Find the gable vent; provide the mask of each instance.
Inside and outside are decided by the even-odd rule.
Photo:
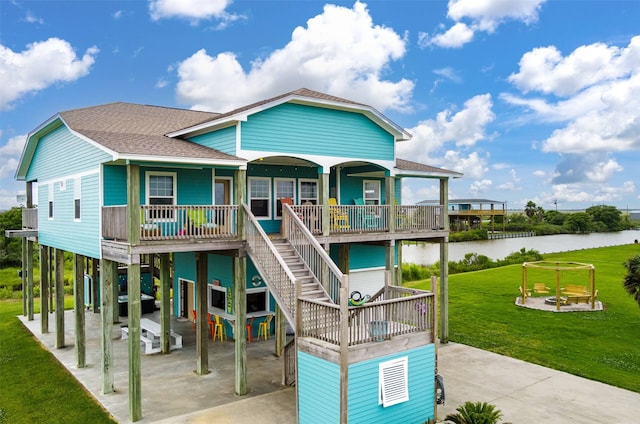
[[[409,400],[408,383],[408,356],[394,360],[383,362],[379,364],[379,394],[380,392],[379,403],[385,407],[395,405]]]

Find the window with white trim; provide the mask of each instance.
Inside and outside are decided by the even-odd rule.
[[[52,183],[48,184],[48,217],[51,221],[52,220],[54,216],[54,185],[55,184]]]
[[[74,221],[81,221],[81,178],[75,178],[73,183],[74,191]]]
[[[291,198],[295,205],[295,179],[274,178],[274,183],[275,197],[274,195],[275,203],[276,217],[282,217],[282,204],[280,200],[282,198]]]
[[[170,172],[146,172],[146,201],[147,205],[168,206],[176,205],[176,173]],[[148,210],[148,215],[145,219],[154,220],[175,220],[174,208],[160,208],[156,209],[152,208]]]
[[[363,180],[363,187],[364,201],[366,205],[380,205],[381,190],[381,186],[380,181],[372,180]]]
[[[271,182],[270,178],[258,177],[249,177],[248,180],[249,184],[248,191],[249,204],[252,214],[259,218],[270,218],[271,216],[270,210],[271,190]]]
[[[408,356],[396,359],[379,363],[379,400],[378,404],[383,405],[383,407],[387,407],[404,402],[409,401],[408,378]]]
[[[310,203],[314,205],[318,205],[318,199],[317,180],[309,180],[301,179],[299,182],[299,192],[300,204],[306,204]]]

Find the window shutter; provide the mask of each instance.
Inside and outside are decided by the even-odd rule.
[[[379,403],[386,407],[401,403],[409,400],[408,383],[408,357],[404,357],[399,359],[383,362],[379,364],[379,393],[380,391]]]

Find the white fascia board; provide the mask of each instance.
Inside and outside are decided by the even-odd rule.
[[[464,174],[452,171],[453,172],[431,172],[409,171],[402,171],[395,169],[395,175],[401,178],[444,178],[442,177],[451,178],[462,178]]]
[[[173,163],[194,165],[221,166],[242,166],[246,164],[246,160],[216,159],[190,158],[188,157],[163,156],[130,155],[120,155],[113,160],[122,160],[130,162],[150,162]]]
[[[360,105],[306,97],[293,94],[291,95],[277,99],[271,102],[262,104],[235,114],[218,119],[215,118],[205,123],[192,127],[187,128],[167,134],[168,137],[173,137],[182,136],[196,132],[203,132],[203,130],[210,130],[227,125],[230,122],[240,122],[248,120],[248,116],[274,107],[289,102],[306,105],[315,106],[322,106],[333,109],[355,112],[359,112],[364,114],[383,128],[394,135],[395,141],[408,140],[412,138],[411,134],[401,127],[393,122],[384,115],[372,107],[364,105]]]
[[[64,125],[68,129],[70,133],[94,147],[101,150],[111,156],[115,160],[117,154],[116,152],[73,130],[58,113],[37,127],[27,135],[27,140],[24,146],[19,163],[19,165],[16,169],[15,178],[17,180],[24,180],[26,176],[26,169],[22,169],[23,162],[27,154],[29,155],[28,161],[30,162],[32,158],[40,138],[48,134],[52,131]],[[41,131],[45,131],[45,132],[36,137]],[[56,121],[58,121],[59,125],[56,125]]]
[[[179,137],[196,135],[235,125],[240,122],[246,121],[249,115],[245,112],[229,116],[219,119],[214,118],[209,121],[192,127],[188,127],[183,129],[165,134],[165,136],[172,138]]]

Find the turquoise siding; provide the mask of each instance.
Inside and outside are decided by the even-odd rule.
[[[179,316],[180,295],[179,286],[179,279],[184,279],[195,282],[196,280],[196,265],[195,254],[192,252],[176,252],[174,255],[174,280],[173,284],[174,290],[174,315]],[[233,296],[233,261],[231,257],[223,255],[208,254],[208,270],[207,281],[208,283],[215,279],[220,280],[220,286],[227,288],[228,296]],[[246,270],[247,280],[245,283],[247,289],[267,286],[263,281],[258,287],[252,284],[252,280],[254,276],[260,276],[251,260],[247,258],[247,266]],[[228,337],[233,337],[233,328],[227,323],[226,329]],[[270,296],[270,310],[275,311],[275,300]],[[256,318],[253,324],[254,328],[258,328],[258,324],[265,318]],[[234,314],[233,310],[227,310],[227,313]],[[194,302],[197,298],[197,293],[194,293]]]
[[[371,181],[380,181],[380,198],[381,204],[386,204],[386,187],[384,178],[359,177],[357,176],[348,176],[346,175],[355,171],[349,168],[341,170],[339,193],[340,193],[340,204],[353,205],[356,198],[360,198],[364,199],[363,184],[364,180]],[[373,167],[368,167],[372,170],[379,170],[379,168]]]
[[[377,267],[384,267],[386,255],[384,246],[374,246],[359,244],[350,244],[349,270]],[[332,244],[330,248],[331,256],[335,263],[340,263],[339,256],[339,245]]]
[[[103,168],[103,202],[104,206],[121,206],[127,204],[127,193],[126,189],[127,185],[127,171],[125,166],[115,166],[105,165]]]
[[[101,163],[111,160],[111,156],[71,133],[66,127],[62,126],[41,138],[38,143],[32,162],[26,176],[27,181],[37,180],[41,182],[56,178],[93,170]]]
[[[190,138],[191,141],[201,145],[221,151],[228,154],[235,155],[236,153],[236,126],[230,126],[232,127],[223,128],[213,132],[207,133]]]
[[[297,355],[298,365],[298,376],[297,380],[298,392],[298,420],[299,424],[336,423],[340,423],[340,372],[339,365],[299,351]]]
[[[362,114],[295,104],[283,104],[250,116],[247,122],[242,122],[242,149],[296,154],[322,155],[338,157],[353,157],[365,159],[394,160],[394,137]]]
[[[211,205],[213,201],[212,171],[210,168],[200,169],[183,169],[177,168],[173,169],[169,168],[141,168],[140,187],[140,204],[146,204],[146,173],[151,171],[164,172],[176,172],[177,196],[177,205]]]
[[[81,177],[81,216],[79,221],[74,221],[74,190],[75,178],[65,179],[66,189],[60,191],[60,182],[55,182],[51,184],[42,185],[38,187],[38,212],[39,240],[41,244],[95,258],[100,258],[100,231],[99,224],[100,220],[99,187],[99,172]],[[54,216],[51,221],[48,217],[48,211],[49,191],[53,186]]]
[[[348,420],[350,424],[366,423],[371,424],[375,423],[422,424],[434,417],[435,346],[431,344],[425,346],[386,356],[350,365],[348,373],[349,383],[348,395],[349,409],[349,415]],[[408,356],[408,378],[409,400],[386,408],[378,404],[379,392],[379,363]]]

